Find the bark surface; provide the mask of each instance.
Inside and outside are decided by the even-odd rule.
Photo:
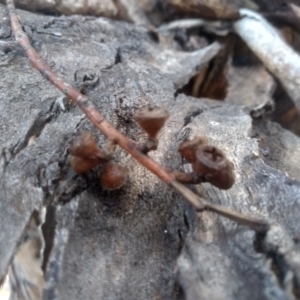
[[[145,140],[145,135],[132,118],[137,108],[149,103],[167,108],[171,116],[160,136],[158,151],[148,154],[170,170],[180,170],[188,168],[176,150],[180,142],[198,135],[205,135],[211,143],[223,149],[234,163],[237,176],[236,184],[229,191],[221,191],[208,184],[197,186],[198,191],[210,201],[249,215],[267,218],[272,224],[271,228],[264,236],[208,211],[199,215],[177,195],[119,148],[114,159],[127,168],[129,175],[126,185],[120,190],[114,192],[103,190],[97,177],[101,167],[84,176],[76,175],[69,166],[68,144],[77,132],[85,130],[92,132],[100,146],[106,141],[92,126],[83,113],[32,68],[24,53],[14,41],[5,6],[0,5],[0,66],[1,70],[0,103],[0,279],[4,276],[11,260],[22,240],[23,233],[33,212],[43,206],[49,207],[44,230],[46,241],[45,262],[46,286],[42,299],[188,299],[300,299],[300,253],[299,238],[300,190],[298,158],[299,138],[275,124],[262,120],[253,122],[246,106],[239,105],[238,100],[225,102],[187,97],[179,90],[206,64],[219,52],[220,44],[214,43],[194,52],[183,52],[169,39],[136,25],[95,17],[50,17],[19,11],[22,23],[34,47],[45,60],[61,77],[87,94],[104,116],[123,133],[137,141]],[[266,156],[265,148],[275,149]]]

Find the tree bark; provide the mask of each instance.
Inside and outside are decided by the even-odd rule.
[[[160,135],[158,151],[148,154],[169,169],[176,171],[187,168],[177,150],[180,141],[199,135],[205,135],[211,143],[223,149],[234,163],[238,181],[229,191],[221,191],[207,184],[197,186],[198,191],[210,201],[246,214],[266,218],[272,223],[271,228],[264,236],[210,212],[198,214],[177,195],[120,149],[116,151],[115,160],[127,168],[129,176],[125,186],[117,191],[107,191],[102,188],[98,178],[99,168],[83,176],[76,175],[69,166],[68,144],[78,131],[89,130],[101,146],[106,141],[84,117],[83,113],[33,69],[11,33],[1,37],[0,43],[2,79],[0,98],[0,174],[1,178],[0,201],[0,278],[4,277],[8,266],[22,241],[23,233],[33,212],[44,205],[49,209],[44,228],[46,246],[44,267],[46,282],[43,299],[266,299],[300,299],[300,255],[297,236],[299,232],[300,188],[297,162],[299,138],[273,124],[263,121],[253,124],[248,109],[240,105],[206,99],[197,99],[180,94],[180,89],[206,64],[216,55],[221,47],[216,42],[194,52],[180,52],[171,40],[136,25],[99,18],[74,16],[55,18],[19,11],[22,23],[34,47],[52,68],[69,83],[86,93],[96,106],[114,126],[133,140],[144,141],[145,135],[132,118],[138,108],[146,104],[163,106],[169,110],[171,117]],[[277,137],[284,140],[283,146],[276,149],[278,164],[271,164],[273,153],[266,160],[253,133],[266,134],[265,127],[272,131],[273,137],[265,140],[264,146],[272,146]],[[10,29],[5,6],[0,5],[1,28]]]

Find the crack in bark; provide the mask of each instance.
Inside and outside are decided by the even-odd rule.
[[[14,150],[12,154],[13,158],[14,157],[27,147],[29,143],[32,138],[34,139],[38,137],[42,132],[47,123],[48,123],[52,120],[53,116],[53,114],[48,112],[44,113],[45,112],[40,112],[35,119],[33,123],[29,129],[28,130],[22,142],[19,143]]]

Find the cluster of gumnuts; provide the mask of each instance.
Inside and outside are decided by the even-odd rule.
[[[178,172],[174,172],[174,176],[179,182],[187,184],[197,184],[203,182],[207,182],[221,189],[229,189],[234,184],[235,178],[233,164],[226,157],[223,151],[214,146],[210,145],[204,137],[195,137],[194,139],[182,142],[179,146],[178,150],[183,158],[192,165],[193,172],[188,173]],[[123,186],[126,180],[127,172],[124,167],[112,161],[115,144],[109,141],[103,148],[99,148],[95,140],[91,134],[87,132],[82,132],[71,141],[69,149],[69,153],[71,154],[70,165],[76,173],[85,173],[97,166],[103,164],[104,167],[100,175],[101,184],[105,189],[112,190],[117,189]],[[148,107],[140,108],[133,117],[147,134],[148,138],[144,144],[139,146],[140,151],[147,156],[148,151],[156,150],[158,145],[158,134],[169,117],[168,111],[160,107]]]
[[[115,145],[112,143],[107,143],[104,148],[99,148],[93,136],[88,132],[82,132],[72,140],[69,147],[69,152],[71,155],[70,160],[70,164],[74,171],[79,174],[86,173],[92,169],[99,165],[105,165],[100,175],[100,179],[102,186],[106,189],[110,190],[114,190],[119,188],[123,186],[126,180],[127,173],[124,167],[116,163],[112,162],[112,155],[114,151]]]

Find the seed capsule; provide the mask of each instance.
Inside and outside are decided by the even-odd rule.
[[[102,159],[105,157],[104,156],[101,150],[98,146],[94,138],[91,133],[87,132],[82,132],[71,141],[69,148],[69,152],[71,155],[89,159]]]
[[[143,107],[137,111],[134,117],[135,119],[144,130],[149,136],[149,138],[154,139],[156,139],[158,133],[164,125],[166,121],[169,117],[169,114],[167,110],[163,108],[159,107]]]
[[[235,176],[233,170],[234,167],[232,163],[233,162],[227,161],[227,163],[226,167],[225,167],[214,174],[208,174],[204,176],[207,181],[208,182],[217,187],[220,189],[222,189],[226,190],[231,188],[235,181]]]
[[[187,141],[182,142],[179,146],[178,150],[180,153],[188,162],[193,163],[196,159],[196,152],[199,147],[200,146],[207,143],[207,140],[203,137],[195,137],[193,140]]]
[[[233,163],[228,160],[223,152],[219,149],[213,146],[207,145],[202,145],[197,149],[196,154],[196,158],[193,164],[193,168],[197,174],[203,176],[206,181],[217,187],[221,189],[229,189],[235,183],[234,167]]]
[[[124,184],[126,180],[127,174],[127,173],[126,169],[122,166],[118,164],[114,163],[110,163],[106,164],[101,174],[100,180],[103,187],[108,190],[115,190],[121,188]]]
[[[71,156],[70,160],[70,164],[72,168],[77,174],[86,173],[99,164],[99,160],[95,159],[89,159],[83,158],[76,156]]]

